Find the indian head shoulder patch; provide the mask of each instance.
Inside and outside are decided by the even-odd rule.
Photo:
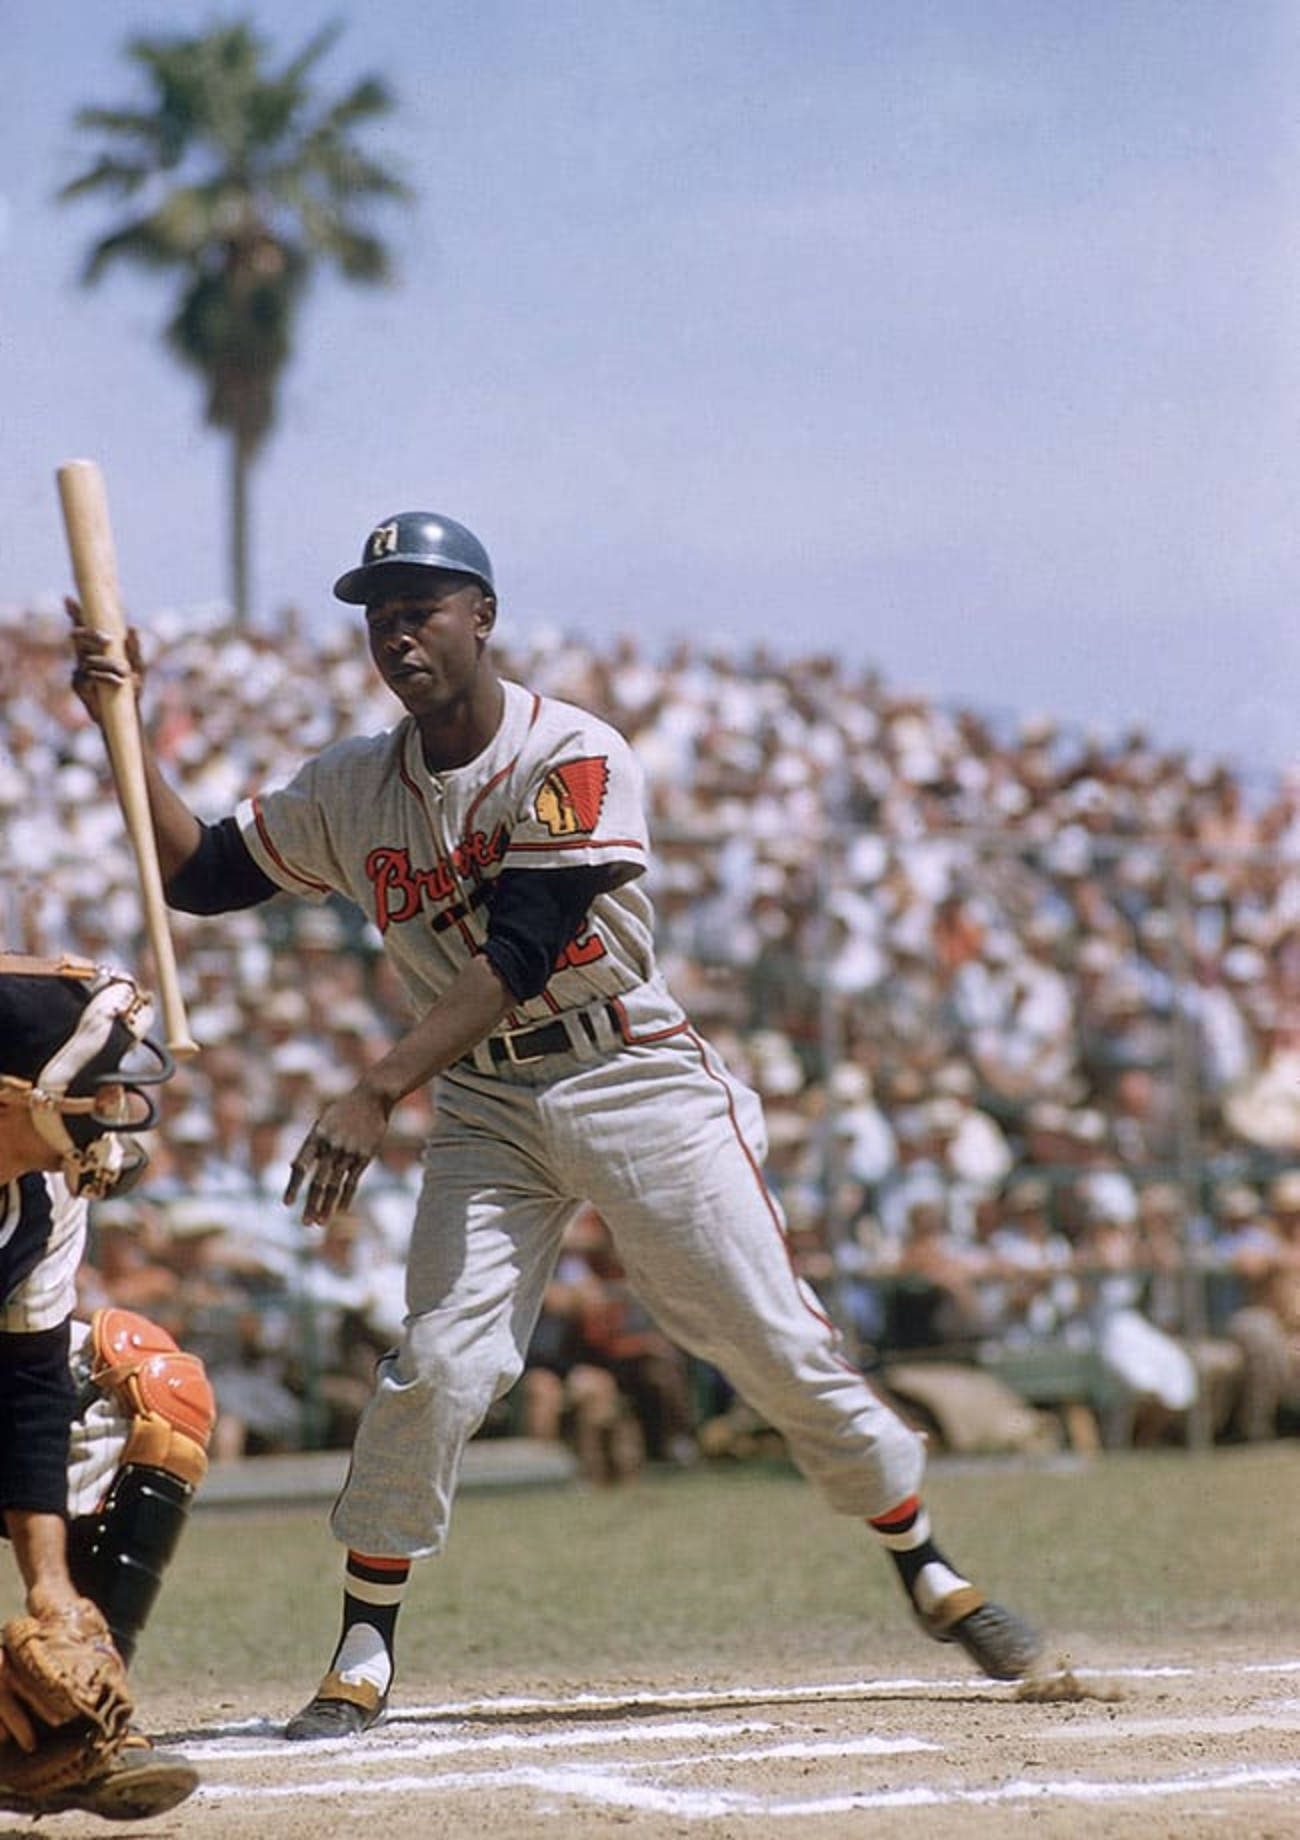
[[[549,770],[538,791],[534,808],[535,816],[554,837],[593,832],[601,813],[609,780],[609,770],[607,757],[589,757],[558,763]]]

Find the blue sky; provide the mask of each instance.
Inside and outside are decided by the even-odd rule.
[[[418,188],[418,208],[383,220],[400,251],[399,285],[382,293],[325,282],[311,301],[255,487],[254,617],[267,622],[289,601],[332,621],[330,586],[380,516],[420,505],[470,522],[495,556],[506,627],[638,633],[656,655],[677,637],[873,661],[893,686],[1000,711],[1048,712],[1108,735],[1136,722],[1166,743],[1269,768],[1300,759],[1297,504],[1300,11],[1290,0],[802,0],[371,1],[351,13],[283,0],[248,10],[283,56],[332,16],[348,22],[322,73],[332,88],[371,68],[387,76],[402,106],[371,142]],[[106,468],[124,588],[135,618],[223,596],[225,447],[201,426],[199,386],[159,349],[164,292],[124,273],[86,292],[75,277],[103,207],[55,205],[54,191],[86,161],[72,111],[136,94],[120,47],[129,33],[210,24],[210,5],[6,2],[7,99],[0,133],[0,605],[25,604],[61,593],[69,577],[53,475],[61,460],[89,454]]]

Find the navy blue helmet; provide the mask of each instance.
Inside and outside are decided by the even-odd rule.
[[[371,605],[387,593],[396,592],[418,580],[412,571],[429,570],[463,574],[478,581],[489,593],[494,591],[492,566],[485,548],[467,527],[441,514],[425,511],[409,511],[393,515],[377,525],[366,538],[361,565],[346,572],[335,583],[333,592],[338,599],[356,605]]]

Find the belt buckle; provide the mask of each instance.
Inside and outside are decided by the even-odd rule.
[[[532,1064],[545,1058],[545,1049],[532,1053],[521,1053],[517,1051],[515,1044],[518,1034],[529,1035],[537,1032],[533,1030],[508,1032],[501,1038],[505,1048],[507,1060],[516,1067]]]

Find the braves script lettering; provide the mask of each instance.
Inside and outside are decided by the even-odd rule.
[[[375,923],[382,934],[390,925],[410,920],[425,907],[437,908],[458,894],[460,879],[474,876],[503,857],[508,835],[501,826],[490,836],[478,829],[462,839],[449,858],[441,858],[430,868],[413,867],[406,847],[380,845],[366,856],[365,870],[373,890]]]

